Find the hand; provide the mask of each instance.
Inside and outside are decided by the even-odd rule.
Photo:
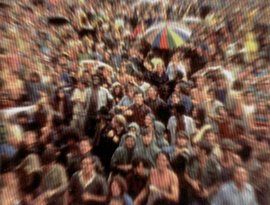
[[[191,185],[193,189],[197,192],[200,192],[200,188],[199,183],[198,181],[192,181]]]
[[[110,130],[107,135],[110,139],[111,138],[114,136],[114,130]]]
[[[83,201],[87,201],[91,200],[91,194],[87,193],[83,193],[82,195],[82,199]]]
[[[199,195],[200,195],[200,197],[204,198],[208,198],[209,196],[209,192],[205,189],[202,190],[204,191],[201,191]]]
[[[125,115],[130,116],[132,116],[133,112],[130,110],[126,110],[125,113]]]

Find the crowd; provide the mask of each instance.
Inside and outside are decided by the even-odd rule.
[[[270,6],[267,2],[248,1],[245,5],[233,0],[230,4],[207,5],[202,1],[171,0],[165,1],[138,1],[102,0],[98,1],[84,0],[18,0],[14,1],[0,1],[0,109],[0,205],[80,205],[84,204],[135,205],[262,205],[270,205],[270,114],[269,93],[270,75],[270,37],[264,15]],[[143,38],[143,34],[151,25],[163,21],[183,21],[192,32],[190,40],[177,49],[161,49],[151,47]]]

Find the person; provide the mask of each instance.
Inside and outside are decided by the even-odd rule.
[[[131,160],[133,159],[134,151],[136,143],[136,136],[132,133],[127,133],[127,135],[125,135],[125,142],[123,146],[120,146],[116,149],[111,158],[111,170],[115,173],[119,173],[126,175],[132,168]]]
[[[124,202],[124,205],[133,205],[133,201],[131,197],[128,195],[127,190],[127,184],[124,178],[118,175],[115,175],[111,180],[109,186],[109,194],[108,201],[110,201],[115,198],[122,198]]]
[[[101,107],[110,107],[111,104],[110,104],[113,100],[113,98],[109,91],[105,88],[101,86],[100,87],[101,80],[99,75],[93,75],[92,78],[92,82],[93,86],[88,88],[87,87],[86,96],[86,107],[85,128],[85,132],[89,137],[94,138],[96,129],[95,131],[97,120],[97,114]]]
[[[156,118],[164,123],[166,121],[167,123],[167,117],[168,113],[166,113],[167,111],[167,106],[165,102],[159,97],[158,92],[158,88],[155,86],[151,86],[147,91],[147,97],[145,101],[145,104],[150,107],[153,113],[156,117]]]
[[[157,147],[153,138],[153,136],[150,130],[146,129],[147,130],[142,130],[141,134],[143,143],[142,146],[138,146],[134,151],[133,159],[137,158],[138,157],[144,158],[152,167],[155,167],[155,161],[156,155],[160,152],[160,148]]]
[[[144,188],[146,186],[148,178],[148,166],[149,166],[146,161],[142,158],[134,158],[136,159],[132,160],[132,169],[130,173],[126,176],[126,180],[128,187],[128,193],[131,197],[134,200]]]
[[[188,202],[187,203],[191,205],[204,205],[209,204],[207,198],[205,198],[204,194],[206,190],[202,182],[202,178],[205,167],[209,156],[212,150],[212,147],[210,143],[205,140],[201,140],[201,141],[193,143],[193,155],[189,160],[186,167],[184,175],[184,179],[187,183],[188,198]]]
[[[248,183],[248,174],[246,170],[242,167],[241,166],[237,166],[234,170],[233,175],[233,180],[223,185],[218,192],[214,198],[211,203],[211,205],[240,205],[238,204],[245,205],[250,205],[248,204],[257,205],[257,200],[254,191],[253,187]]]
[[[152,112],[150,108],[145,104],[144,103],[143,93],[142,93],[138,91],[138,92],[135,93],[134,104],[133,104],[130,106],[128,108],[124,113],[127,118],[128,121],[131,122],[135,122],[139,124],[141,126],[143,126],[143,120],[147,114]]]
[[[78,171],[72,176],[70,181],[68,191],[69,189],[69,200],[71,204],[78,205],[85,205],[89,204],[98,205],[106,204],[107,197],[108,193],[108,188],[107,183],[105,179],[101,174],[97,172],[97,166],[98,166],[97,162],[93,156],[87,156],[82,159],[81,164],[81,169]]]
[[[81,160],[85,157],[90,155],[94,155],[92,154],[93,144],[93,140],[88,138],[86,135],[85,137],[81,137],[79,140],[78,147],[79,145],[79,153],[78,153],[74,155],[67,155],[67,170],[70,177],[76,172],[80,169]]]
[[[68,186],[68,180],[65,169],[62,165],[58,164],[55,162],[56,158],[55,152],[53,149],[49,148],[44,151],[42,158],[44,166],[41,183],[39,188],[39,194],[34,200],[34,204],[40,204],[44,203],[48,205],[52,205],[56,204],[63,205],[66,203],[66,193]]]
[[[149,182],[146,188],[142,190],[142,191],[136,199],[135,198],[134,204],[137,205],[141,204],[141,202],[144,198],[148,196],[147,203],[145,204],[150,205],[154,204],[159,205],[176,204],[179,200],[179,188],[178,179],[175,173],[168,168],[169,164],[169,161],[166,154],[162,152],[159,152],[156,157],[156,168],[154,168],[150,171],[149,178]]]
[[[71,126],[78,129],[79,132],[83,132],[84,125],[83,124],[83,120],[82,120],[85,114],[84,112],[84,108],[86,97],[86,81],[85,81],[81,79],[77,84],[77,89],[76,87],[72,94],[71,100],[73,104],[73,110],[72,117]]]
[[[167,129],[168,129],[170,133],[171,140],[170,142],[172,146],[174,146],[176,142],[176,133],[182,130],[183,131],[185,131],[189,137],[189,139],[191,135],[194,134],[195,130],[195,124],[192,118],[185,115],[184,116],[185,111],[185,107],[182,105],[178,105],[176,106],[175,107],[175,115],[170,117],[167,125]]]

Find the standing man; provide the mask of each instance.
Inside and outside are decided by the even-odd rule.
[[[212,205],[257,205],[257,201],[255,195],[253,187],[248,183],[248,174],[244,167],[238,166],[234,169],[233,177],[233,181],[227,183],[222,186],[219,191],[214,198],[211,204]]]
[[[99,75],[93,75],[92,78],[92,86],[87,89],[86,94],[86,111],[85,124],[84,122],[85,127],[84,127],[86,135],[88,135],[92,139],[95,135],[97,120],[97,114],[101,107],[110,107],[112,103],[113,99],[113,97],[107,89],[101,86],[100,87],[101,80]]]
[[[127,118],[129,122],[135,122],[141,126],[144,126],[144,121],[145,117],[147,114],[152,112],[150,108],[144,103],[143,93],[141,92],[136,92],[135,95],[134,102],[124,113]]]

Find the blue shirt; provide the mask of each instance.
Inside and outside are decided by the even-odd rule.
[[[257,201],[255,195],[253,187],[249,184],[245,184],[244,189],[241,191],[237,188],[234,182],[228,182],[221,187],[219,191],[213,199],[213,200],[211,203],[211,205],[257,205]]]

